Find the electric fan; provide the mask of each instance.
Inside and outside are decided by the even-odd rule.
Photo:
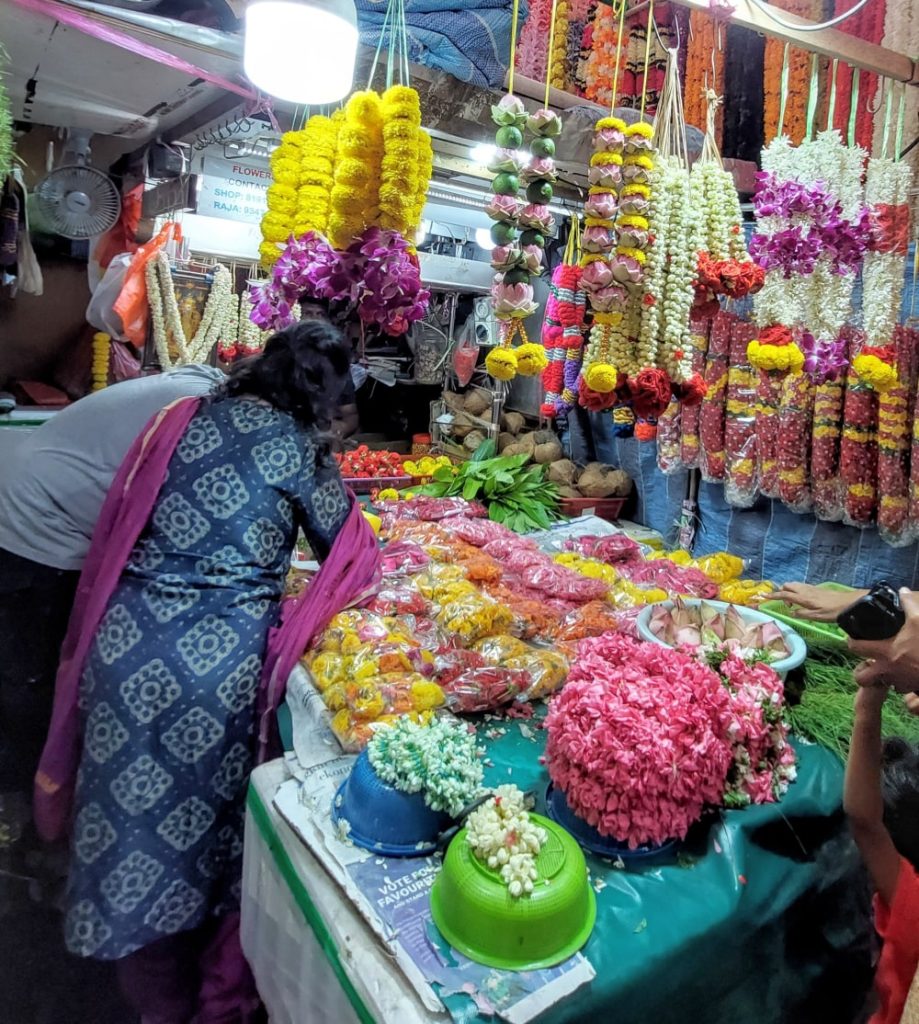
[[[121,201],[119,191],[109,177],[89,164],[90,158],[89,136],[85,134],[71,133],[65,146],[60,166],[50,170],[33,191],[33,199],[38,222],[34,227],[74,240],[90,238],[104,233],[116,224],[121,210]]]

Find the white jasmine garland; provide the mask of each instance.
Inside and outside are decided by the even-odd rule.
[[[654,243],[648,247],[644,278],[645,293],[654,302],[642,301],[638,334],[636,360],[640,366],[655,366],[657,361],[663,306],[662,298],[664,294],[667,271],[667,249],[672,193],[668,186],[666,158],[660,157],[652,176],[651,193],[648,210],[649,232],[654,238]]]
[[[253,307],[249,293],[245,292],[240,295],[238,319],[238,342],[240,346],[249,350],[253,350],[262,346],[263,340],[262,333],[258,326],[250,320]]]
[[[174,366],[169,352],[168,335],[172,336],[179,353],[178,365],[201,362],[206,358],[223,335],[227,324],[233,297],[230,273],[224,266],[218,265],[215,269],[212,285],[198,329],[190,342],[186,338],[172,280],[168,257],[162,251],[148,262],[145,273],[156,351],[161,368],[165,370]]]
[[[427,804],[432,810],[445,812],[455,817],[479,794],[483,776],[480,750],[477,745],[475,731],[459,721],[442,718],[433,719],[428,723],[419,723],[403,715],[393,725],[377,729],[367,748],[369,760],[377,775],[385,782],[405,793],[422,793]]]
[[[548,837],[546,831],[532,822],[526,809],[524,794],[515,785],[501,785],[494,792],[494,797],[469,815],[466,824],[466,841],[474,856],[499,873],[511,896],[515,898],[531,893],[538,878],[536,859]]]

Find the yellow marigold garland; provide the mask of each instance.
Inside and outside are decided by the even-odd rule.
[[[311,231],[326,235],[337,146],[339,123],[328,117],[317,115],[309,119],[302,134],[306,137],[306,143],[302,148],[300,183],[298,191],[294,232],[298,237]]]
[[[297,191],[300,185],[301,167],[304,146],[307,141],[307,133],[302,131],[284,133],[281,143],[272,155],[270,161],[273,183],[267,191],[267,210],[261,222],[262,241],[259,251],[262,265],[269,268],[275,263],[288,239],[295,230],[297,207]]]
[[[417,91],[407,86],[395,85],[386,90],[381,99],[383,122],[382,133],[384,142],[379,193],[380,226],[385,229],[397,231],[410,240],[417,223],[414,219],[420,178],[423,172],[422,139],[420,102]]]
[[[378,186],[381,176],[384,145],[383,138],[383,115],[381,98],[377,93],[368,90],[354,93],[347,102],[339,135],[338,158],[335,166],[327,233],[333,247],[344,250],[369,225],[376,223],[380,215]]]

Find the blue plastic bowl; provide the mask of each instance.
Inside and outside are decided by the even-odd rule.
[[[563,792],[550,784],[546,793],[546,803],[548,817],[567,830],[578,842],[581,847],[602,857],[613,859],[621,859],[625,864],[646,862],[661,858],[672,852],[678,845],[678,840],[671,840],[659,845],[645,845],[631,850],[627,844],[610,837],[601,835],[597,830],[575,814],[570,808]]]
[[[792,628],[764,612],[752,608],[736,605],[734,606],[745,621],[756,624],[772,622],[780,629],[789,652],[785,658],[768,663],[770,667],[784,680],[789,672],[799,667],[807,657],[807,645],[800,635]],[[657,643],[663,646],[670,646],[667,642],[657,636],[650,628],[651,615],[660,605],[646,605],[639,614],[636,624],[640,638],[645,641]],[[730,605],[722,601],[683,598],[681,603],[686,606],[694,606],[704,603],[724,612]],[[659,603],[666,608],[672,608],[674,604],[673,600]]]
[[[356,845],[382,855],[407,857],[428,855],[436,851],[438,835],[453,822],[448,814],[431,810],[420,793],[408,794],[400,791],[381,780],[373,768],[365,751],[358,757],[349,776],[338,789],[332,804],[332,819],[335,824],[345,821],[349,824],[348,838]]]

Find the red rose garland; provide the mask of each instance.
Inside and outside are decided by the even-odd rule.
[[[700,410],[699,431],[701,445],[700,466],[703,479],[708,482],[717,482],[724,479],[725,465],[724,435],[725,431],[725,407],[727,388],[731,333],[732,325],[739,319],[732,314],[721,313],[712,321],[705,371],[705,382],[708,389]]]
[[[843,520],[847,525],[865,527],[871,523],[876,513],[878,448],[877,437],[877,394],[860,380],[855,371],[850,368],[847,378],[842,436],[840,447],[840,477],[844,487]]]
[[[583,352],[583,332],[586,302],[586,295],[580,288],[581,269],[576,265],[561,263],[553,272],[542,337],[548,364],[543,372],[544,400],[540,411],[543,416],[550,417],[566,414],[577,400],[576,386]]]
[[[696,468],[699,463],[700,446],[699,441],[699,423],[702,401],[685,405],[681,419],[681,450],[680,459],[685,468]],[[709,331],[711,327],[711,320],[696,320],[691,323],[692,365],[692,379],[704,380]]]
[[[776,454],[778,474],[778,495],[784,504],[796,512],[807,512],[812,508],[809,469],[814,392],[814,386],[808,374],[798,373],[785,376],[782,386],[782,393],[777,419]]]
[[[899,326],[895,330],[894,340],[898,351],[898,362],[903,383],[880,396],[878,407],[878,526],[881,539],[894,546],[903,546],[913,539],[909,526],[909,488],[908,460],[910,452],[909,405],[910,393],[909,384],[912,378],[912,356],[916,349],[917,333]]]
[[[757,494],[757,471],[756,420],[754,415],[757,381],[757,374],[748,363],[746,357],[747,347],[757,332],[756,326],[743,320],[734,324],[731,334],[730,351],[730,366],[728,372],[725,427],[725,500],[734,507],[749,507],[755,502]]]
[[[779,496],[779,470],[777,458],[778,436],[778,418],[783,386],[783,374],[773,371],[759,371],[757,389],[757,400],[755,404],[757,456],[760,493],[767,497],[774,498]]]
[[[683,468],[680,456],[682,435],[681,421],[682,411],[681,403],[674,397],[667,408],[657,421],[657,450],[658,466],[664,474],[671,474]]]

